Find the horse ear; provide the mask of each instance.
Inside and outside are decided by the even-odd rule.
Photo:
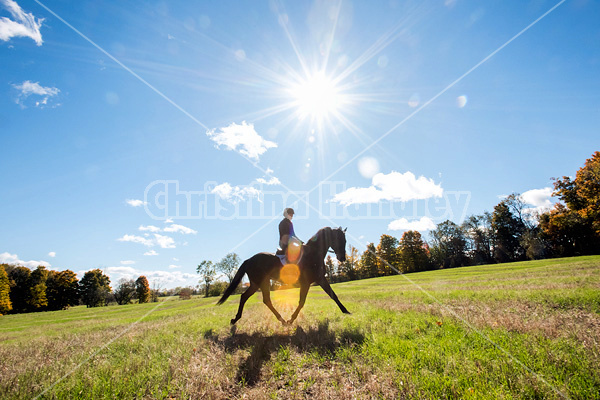
[[[347,229],[347,226],[344,230],[343,228],[343,232],[346,233]]]

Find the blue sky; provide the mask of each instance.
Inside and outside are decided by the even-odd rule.
[[[217,261],[232,250],[244,259],[260,251],[274,251],[278,240],[277,226],[283,207],[294,206],[296,234],[305,240],[323,226],[348,226],[348,241],[362,251],[366,242],[377,242],[383,232],[400,237],[404,229],[417,228],[427,237],[427,229],[448,218],[458,223],[466,216],[492,209],[503,194],[522,193],[532,208],[551,205],[551,177],[573,174],[600,145],[600,3],[591,1],[410,1],[220,2],[0,1],[0,181],[4,190],[0,200],[0,260],[81,272],[100,266],[113,280],[145,274],[165,288],[196,283],[195,268],[202,259]]]

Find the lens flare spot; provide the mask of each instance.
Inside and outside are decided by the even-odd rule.
[[[296,240],[292,238],[289,242],[286,251],[286,256],[289,262],[296,263],[299,259],[301,251],[301,244]]]
[[[409,107],[414,108],[416,108],[420,103],[420,96],[416,93],[409,98],[408,103]]]
[[[358,164],[358,168],[361,175],[365,178],[370,179],[379,172],[379,164],[378,160],[372,157],[364,157],[359,160]]]
[[[463,95],[458,97],[457,98],[456,103],[459,108],[463,108],[466,106],[467,102],[467,96]]]
[[[295,284],[298,280],[300,275],[300,271],[297,264],[287,264],[282,267],[280,274],[280,279],[284,284],[289,285]]]

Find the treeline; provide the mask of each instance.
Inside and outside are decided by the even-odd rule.
[[[390,235],[383,234],[378,245],[368,244],[367,250],[360,254],[357,249],[351,246],[345,262],[336,264],[328,255],[326,266],[329,277],[334,282],[375,277],[400,273],[415,272],[433,269],[518,261],[556,257],[565,257],[600,253],[600,152],[595,152],[577,172],[575,178],[565,177],[555,180],[553,194],[561,200],[552,209],[545,212],[535,212],[525,204],[519,194],[512,194],[498,203],[492,212],[469,216],[460,226],[448,220],[439,224],[430,233],[430,242],[425,242],[418,231],[406,231],[400,240]]]
[[[90,307],[103,306],[113,302],[120,304],[127,304],[136,300],[141,303],[157,301],[158,291],[150,289],[146,276],[141,276],[135,281],[122,279],[113,293],[110,284],[110,278],[99,269],[87,271],[80,281],[72,270],[59,271],[49,270],[43,266],[39,266],[32,271],[28,267],[5,264],[0,264],[0,314],[34,312],[60,310],[81,304]]]

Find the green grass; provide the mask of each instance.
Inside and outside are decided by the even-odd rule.
[[[229,321],[236,313],[239,296],[233,296],[224,306],[214,307],[217,298],[184,300],[169,298],[160,303],[96,308],[77,307],[70,310],[0,317],[0,399],[43,398],[72,398],[91,399],[114,398],[428,398],[561,398],[600,399],[600,256],[594,256],[452,269],[356,281],[332,285],[339,298],[353,314],[345,316],[319,287],[312,287],[306,305],[294,326],[282,327],[261,301],[260,294],[252,297],[235,329],[229,328]],[[276,308],[288,318],[298,302],[298,290],[286,290],[271,294]]]

